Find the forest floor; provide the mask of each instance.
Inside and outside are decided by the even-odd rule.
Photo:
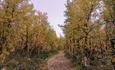
[[[59,51],[59,53],[55,55],[48,59],[47,64],[47,66],[45,66],[45,69],[42,70],[75,70],[75,69],[69,59],[66,58],[64,52],[63,51]],[[46,68],[46,67],[47,67],[48,68]]]

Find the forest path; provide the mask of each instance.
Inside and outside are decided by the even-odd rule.
[[[68,59],[63,55],[65,55],[63,51],[59,51],[59,53],[53,56],[49,59],[47,63],[48,63],[48,70],[75,70],[75,69],[72,65],[69,59]]]

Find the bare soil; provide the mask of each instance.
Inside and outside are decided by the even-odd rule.
[[[69,59],[68,59],[64,56],[64,52],[62,51],[59,52],[59,53],[53,56],[48,60],[47,65],[47,69],[50,70],[75,70],[75,69]]]

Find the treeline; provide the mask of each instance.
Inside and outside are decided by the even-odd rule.
[[[21,59],[19,61],[21,64],[21,60],[25,58],[25,57],[30,59],[32,57],[38,57],[42,56],[41,54],[43,53],[44,56],[42,58],[48,57],[47,56],[48,52],[52,50],[55,50],[55,47],[58,47],[57,43],[59,42],[55,32],[51,27],[48,22],[47,19],[48,18],[46,13],[43,13],[39,11],[34,10],[32,5],[29,0],[0,0],[0,64],[3,68],[4,65],[10,65],[8,66],[12,65],[7,63],[9,62],[13,59],[16,59],[15,62],[16,64],[17,59]],[[23,62],[22,60],[22,67],[24,67]],[[26,66],[28,63],[25,63]],[[31,64],[29,65],[33,65],[33,66],[35,65]],[[16,68],[14,67],[10,66],[13,68]],[[32,63],[36,63],[36,60],[35,62]],[[26,60],[28,60],[28,59],[24,59]],[[29,61],[25,61],[27,62],[29,62]],[[34,70],[33,68],[32,70]]]
[[[67,18],[65,22],[64,28],[63,28],[65,35],[65,42],[66,42],[65,46],[65,50],[68,55],[69,53],[70,58],[75,61],[73,62],[79,65],[81,69],[79,70],[95,70],[99,69],[100,70],[104,70],[106,69],[111,70],[111,60],[112,50],[110,42],[110,39],[114,37],[115,35],[115,4],[114,6],[115,0],[71,0],[67,0],[67,4],[66,6],[67,10],[65,11],[65,15]],[[108,66],[106,65],[110,65],[110,67]]]

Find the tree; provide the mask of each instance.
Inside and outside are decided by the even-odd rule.
[[[115,24],[114,26],[115,22],[115,18],[114,20],[115,16],[114,14],[115,12],[115,5],[114,4],[115,0],[108,0],[110,1],[104,0],[106,10],[105,8],[104,13],[103,19],[105,20],[106,24],[105,23],[106,26],[108,38],[108,40],[114,37],[115,31],[115,26],[114,28]]]
[[[80,0],[76,0],[70,1],[68,0],[67,4],[66,8],[67,6],[67,12],[66,10],[65,14],[67,18],[65,22],[64,31],[66,39],[66,50],[73,58],[77,59],[77,62],[86,66],[91,64],[94,60],[102,59],[102,58],[107,56],[108,51],[105,40],[106,40],[106,35],[105,31],[102,26],[104,25],[101,22],[100,24],[101,18],[101,14],[97,15],[99,13],[95,10],[98,9],[100,9],[100,4],[101,6],[100,2],[102,1],[94,0],[83,0],[85,1]],[[98,17],[100,19],[95,19]],[[88,61],[83,61],[86,60]]]
[[[56,43],[53,41],[55,41],[57,37],[55,33],[51,27],[50,27],[48,22],[47,19],[47,14],[39,11],[34,10],[32,4],[30,4],[28,0],[4,0],[0,1],[0,19],[0,28],[1,26],[0,33],[0,55],[5,54],[3,55],[8,56],[10,53],[18,50],[18,53],[26,55],[28,57],[30,57],[33,53],[37,51],[38,52],[37,54],[42,51],[48,51],[47,47],[48,48],[52,47],[50,46],[55,46]],[[49,32],[49,36],[48,34]]]

